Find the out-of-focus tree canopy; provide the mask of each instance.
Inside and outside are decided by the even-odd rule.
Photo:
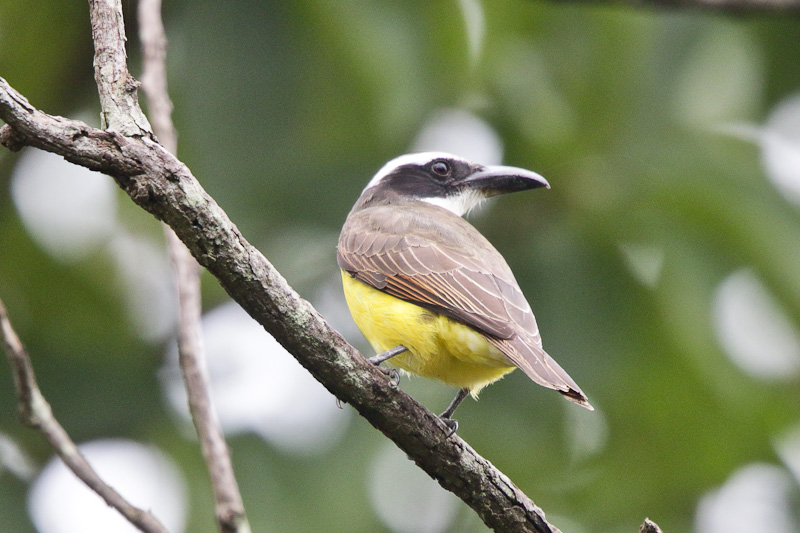
[[[503,163],[533,169],[549,179],[552,189],[502,197],[469,218],[507,258],[537,315],[546,348],[582,387],[598,411],[588,413],[515,373],[459,408],[460,435],[522,488],[563,531],[633,532],[647,515],[668,531],[797,531],[800,440],[800,20],[776,15],[739,17],[698,11],[664,11],[498,0],[429,2],[300,0],[289,2],[165,1],[170,89],[180,138],[178,155],[246,235],[308,300],[366,354],[371,353],[344,308],[335,259],[336,234],[363,186],[386,160],[413,149],[443,149],[486,163]],[[0,295],[33,359],[43,391],[74,440],[119,453],[150,451],[158,487],[169,487],[178,530],[182,508],[187,532],[215,531],[206,472],[187,422],[174,366],[172,289],[159,224],[115,189],[112,181],[28,148],[19,155],[0,150]],[[210,276],[203,287],[211,374],[253,531],[484,531],[472,512],[425,477],[378,433],[345,406],[343,410],[233,305]],[[5,0],[0,6],[0,75],[45,112],[98,122],[87,6],[77,2]],[[39,435],[17,423],[10,372],[0,369],[0,513],[5,531],[52,531],[43,515],[63,518],[69,490],[56,491],[50,451]],[[454,391],[423,379],[403,379],[400,386],[438,413]],[[132,71],[139,72],[134,10],[130,4],[126,18]]]

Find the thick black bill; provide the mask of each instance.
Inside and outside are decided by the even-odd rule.
[[[453,186],[463,189],[470,189],[480,191],[487,197],[543,187],[550,189],[550,185],[545,178],[534,172],[521,168],[506,166],[487,166],[463,179],[452,183]]]

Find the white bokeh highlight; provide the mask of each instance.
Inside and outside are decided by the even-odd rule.
[[[665,256],[664,248],[660,246],[654,245],[630,243],[619,243],[618,246],[628,268],[638,282],[647,287],[654,288],[660,279],[663,268]]]
[[[759,145],[761,161],[768,179],[784,198],[792,204],[800,206],[800,93],[789,97],[779,102],[771,112],[763,125],[748,123],[724,123],[717,128],[719,132]]]
[[[102,479],[116,490],[133,505],[150,511],[163,523],[167,530],[178,533],[185,530],[187,511],[186,484],[180,472],[174,463],[156,448],[125,440],[99,440],[80,445],[79,449]],[[31,519],[39,533],[134,533],[139,531],[73,475],[58,458],[54,457],[44,468],[30,489],[28,496],[28,506]]]
[[[596,400],[592,400],[596,410],[590,411],[583,409],[574,409],[572,405],[567,404],[562,406],[565,412],[565,434],[571,457],[575,461],[582,461],[590,459],[600,453],[607,447],[610,433],[607,419]]]
[[[458,4],[463,16],[468,46],[471,67],[475,67],[478,63],[482,54],[485,39],[486,29],[485,16],[482,4],[480,0],[458,0]]]
[[[11,195],[25,228],[37,244],[51,256],[63,262],[74,262],[92,253],[108,241],[116,226],[117,203],[117,188],[110,177],[67,162],[59,156],[40,150],[26,149],[14,169],[11,178]]]
[[[672,107],[675,117],[684,125],[695,128],[710,128],[722,122],[738,120],[756,113],[761,103],[763,91],[763,55],[758,42],[745,27],[725,24],[708,29],[698,40],[688,55],[684,68],[676,75],[675,99]]]
[[[800,334],[769,291],[752,271],[743,269],[731,274],[717,287],[713,303],[713,323],[718,339],[729,358],[746,373],[762,379],[783,380],[791,379],[800,373]]]
[[[765,124],[760,130],[759,142],[761,150],[762,160],[767,175],[776,188],[783,194],[785,198],[795,204],[800,206],[800,95],[796,95],[780,102],[770,114]]]
[[[16,441],[10,436],[0,431],[0,478],[5,471],[10,473],[19,479],[25,481],[29,481],[34,477],[36,470],[34,463],[24,449],[18,445]]]
[[[414,152],[440,151],[460,156],[470,161],[486,165],[497,165],[503,163],[503,143],[494,128],[481,118],[467,110],[455,108],[444,108],[433,112],[416,136],[411,149]]]
[[[164,341],[176,330],[178,309],[177,292],[174,283],[174,277],[165,243],[147,237],[129,233],[123,227],[118,229],[107,244],[106,251],[110,254],[118,274],[118,282],[116,286],[121,289],[124,295],[123,301],[130,324],[141,338],[150,342]]]
[[[229,435],[253,432],[261,436],[271,444],[290,454],[307,455],[323,452],[341,440],[352,412],[338,406],[335,398],[320,384],[272,337],[234,302],[228,302],[206,313],[202,318],[203,337],[206,353],[212,400],[225,433]],[[187,422],[189,417],[184,386],[177,364],[177,348],[168,350],[163,376],[163,385],[169,406]]]
[[[774,439],[773,446],[778,456],[793,476],[797,485],[800,485],[800,422],[784,432]]]
[[[420,469],[400,450],[393,443],[383,443],[381,449],[372,460],[368,484],[368,495],[372,505],[382,522],[394,533],[437,533],[448,531],[457,514],[460,500],[456,496],[440,487],[436,482]]]
[[[781,533],[796,533],[795,520],[792,508],[792,495],[793,485],[791,476],[784,470],[776,466],[762,463],[753,463],[736,470],[721,487],[703,496],[698,505],[695,518],[695,532],[700,533],[749,533],[758,532]]]

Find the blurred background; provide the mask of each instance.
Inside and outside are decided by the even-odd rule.
[[[582,387],[597,410],[590,414],[515,372],[459,408],[460,435],[525,491],[564,532],[634,532],[647,515],[669,532],[800,532],[800,19],[776,15],[736,16],[688,10],[665,11],[515,0],[455,0],[432,2],[294,0],[289,2],[176,0],[165,2],[169,80],[181,158],[247,237],[328,320],[367,355],[371,353],[345,310],[335,258],[337,233],[361,189],[385,161],[411,150],[453,151],[478,162],[525,166],[546,176],[553,188],[498,198],[469,218],[506,257],[538,317],[546,348]],[[30,148],[16,154],[0,149],[0,292],[56,415],[100,471],[137,505],[153,508],[172,531],[215,532],[208,478],[186,411],[175,359],[173,286],[160,225],[117,190],[111,180]],[[348,406],[338,409],[335,400],[229,299],[213,278],[204,273],[204,326],[216,401],[225,426],[253,531],[461,532],[486,530],[471,510],[428,478]],[[4,0],[0,5],[0,75],[42,110],[99,124],[86,2]],[[9,366],[0,363],[0,513],[3,531],[125,531],[116,515],[74,485],[39,434],[18,424]],[[455,391],[432,381],[403,378],[400,386],[435,412],[443,411]],[[126,16],[131,72],[141,73],[134,4],[128,2]]]

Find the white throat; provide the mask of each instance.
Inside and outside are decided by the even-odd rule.
[[[481,204],[485,197],[478,192],[472,190],[468,190],[457,195],[446,197],[438,197],[422,198],[421,200],[436,206],[442,207],[452,212],[458,216],[463,216],[476,207]]]

